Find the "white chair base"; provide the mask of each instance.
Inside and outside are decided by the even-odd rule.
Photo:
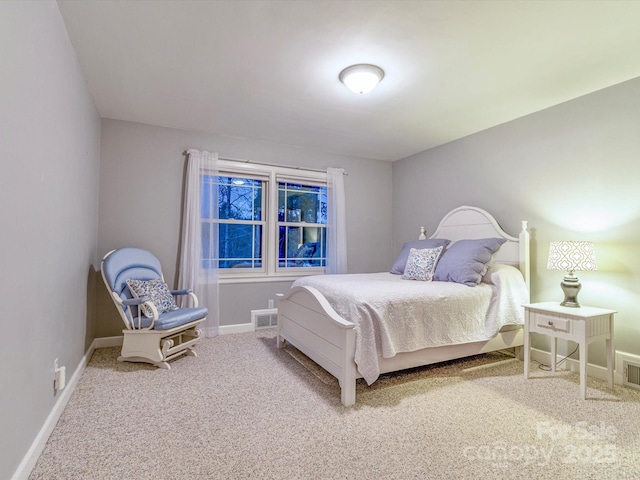
[[[192,348],[201,340],[201,330],[195,327],[204,320],[202,319],[168,330],[123,330],[124,339],[121,354],[118,358],[119,361],[150,363],[160,368],[171,369],[168,361],[181,355],[198,356]]]

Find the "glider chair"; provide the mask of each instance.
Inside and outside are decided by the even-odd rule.
[[[207,318],[207,308],[198,306],[198,299],[191,290],[170,291],[164,280],[159,260],[148,251],[137,248],[121,248],[107,253],[101,263],[102,276],[106,286],[126,327],[123,331],[124,336],[121,354],[118,361],[141,362],[150,363],[160,368],[171,369],[168,361],[181,355],[197,356],[192,347],[200,341],[201,331],[196,327]],[[174,298],[179,295],[189,295],[192,307],[178,308]]]

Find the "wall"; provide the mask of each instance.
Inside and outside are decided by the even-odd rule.
[[[3,299],[0,320],[4,334],[0,356],[0,382],[2,389],[0,400],[0,478],[11,479],[61,394],[53,391],[53,366],[55,357],[66,367],[68,381],[80,362],[93,338],[92,319],[86,308],[93,294],[92,271],[96,266],[100,121],[88,92],[56,3],[51,1],[28,2],[0,1],[0,62],[2,69],[0,80],[0,160],[3,166],[0,181],[0,223],[2,231],[0,243],[0,290]]]
[[[591,240],[595,244],[598,272],[578,272],[584,286],[578,297],[582,304],[617,309],[615,349],[640,355],[640,267],[640,134],[640,78],[588,95],[396,162],[393,166],[393,243],[396,251],[412,234],[418,224],[425,224],[432,233],[443,214],[458,205],[474,205],[492,212],[507,232],[517,235],[521,220],[528,220],[532,236],[532,301],[561,301],[563,296],[559,286],[564,272],[546,270],[549,242],[555,240]],[[604,341],[590,345],[589,361],[605,367]]]
[[[350,272],[371,272],[389,269],[391,265],[391,193],[392,167],[390,163],[324,153],[288,146],[114,120],[103,119],[100,182],[100,218],[98,248],[101,256],[115,248],[126,246],[139,246],[153,251],[162,262],[167,284],[175,286],[178,257],[182,195],[186,158],[182,153],[191,148],[216,152],[221,157],[247,159],[253,161],[324,169],[329,166],[344,167],[348,173],[345,179],[348,231],[348,267]],[[221,325],[230,325],[250,322],[250,309],[266,308],[269,299],[289,288],[290,282],[223,284],[220,289],[220,305]],[[97,337],[121,335],[121,322],[104,288],[98,288]]]

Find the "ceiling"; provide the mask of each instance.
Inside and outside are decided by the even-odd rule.
[[[640,1],[369,1],[347,0],[269,1],[161,1],[131,0],[57,1],[100,116],[108,118],[292,145],[314,150],[391,161],[405,157],[577,97],[640,76]],[[337,80],[341,69],[356,63],[373,63],[385,70],[385,78],[372,93],[362,96],[351,93]]]

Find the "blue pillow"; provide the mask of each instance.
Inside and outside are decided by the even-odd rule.
[[[395,261],[389,273],[402,275],[404,272],[411,248],[420,249],[428,249],[441,247],[446,248],[451,241],[447,239],[426,239],[422,240],[407,242],[404,244],[401,252]]]
[[[486,273],[493,256],[499,249],[502,244],[507,240],[503,238],[486,238],[484,239],[470,239],[460,240],[456,242],[444,252],[437,264],[433,279],[435,281],[444,281],[460,283],[470,286],[476,286],[481,280]]]

